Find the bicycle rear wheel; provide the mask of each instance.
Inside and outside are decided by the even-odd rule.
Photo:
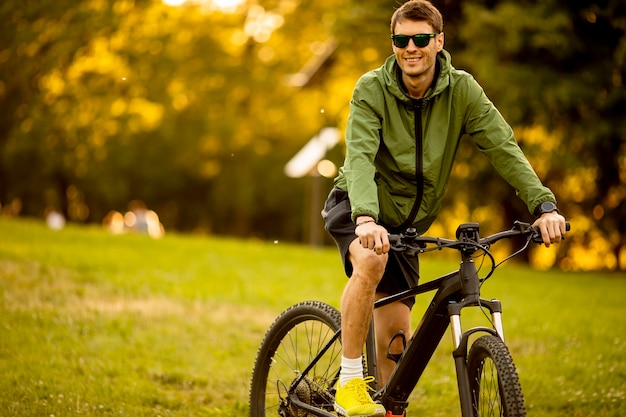
[[[505,344],[501,339],[492,335],[486,335],[477,339],[473,344],[468,357],[468,370],[474,416],[479,417],[488,416],[521,417],[526,415],[523,396],[517,373],[513,361]]]
[[[278,416],[291,417],[305,417],[308,413],[292,404],[289,397],[290,393],[295,392],[299,399],[307,404],[332,412],[334,399],[334,387],[338,378],[341,362],[341,350],[340,337],[335,337],[340,328],[341,316],[338,310],[324,303],[317,301],[307,301],[295,305],[286,310],[276,319],[267,332],[258,351],[252,375],[250,390],[250,417]],[[295,387],[295,382],[319,353],[327,349]]]

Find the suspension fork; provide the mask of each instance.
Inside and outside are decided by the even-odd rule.
[[[451,302],[448,306],[448,314],[450,322],[454,348],[453,355],[455,363],[462,415],[466,417],[473,416],[472,397],[467,365],[468,347],[469,336],[478,332],[490,333],[503,339],[503,327],[501,317],[501,303],[497,300],[485,300],[480,298],[480,281],[475,263],[472,259],[473,248],[469,247],[461,251],[462,261],[459,269],[462,298],[461,302]],[[462,309],[471,306],[485,307],[490,311],[493,328],[477,327],[464,332],[461,326],[460,315]],[[461,236],[471,236],[473,241],[478,241],[478,230],[471,228],[467,228],[461,232]]]
[[[473,416],[472,396],[467,365],[469,337],[473,334],[479,332],[483,332],[488,333],[503,339],[503,328],[501,316],[501,303],[497,300],[487,300],[476,297],[473,299],[466,299],[457,303],[454,302],[449,304],[448,309],[454,348],[453,353],[457,378],[459,394],[462,416]],[[464,332],[461,326],[460,313],[463,308],[469,306],[479,306],[487,308],[490,312],[492,321],[494,328],[482,327],[476,327]]]
[[[470,305],[484,307],[490,311],[491,317],[491,321],[493,325],[493,329],[479,327],[478,330],[490,329],[489,333],[495,333],[498,337],[504,341],[504,335],[501,304],[499,300],[495,299],[489,300],[479,299],[471,304],[467,304],[463,302],[459,303],[451,303],[448,308],[454,349],[456,350],[461,346],[463,337],[465,336],[462,329],[460,318],[460,310]]]

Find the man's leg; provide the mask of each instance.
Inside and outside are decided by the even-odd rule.
[[[376,336],[379,386],[386,383],[395,366],[395,362],[386,358],[390,341],[398,331],[403,331],[407,342],[411,336],[411,319],[410,315],[415,299],[412,297],[405,300],[393,303],[374,310],[374,320]],[[419,259],[415,256],[407,256],[403,253],[391,252],[386,268],[385,276],[379,285],[376,300],[417,286],[419,278]],[[397,337],[388,351],[392,354],[398,354],[403,352],[402,338]]]
[[[376,255],[373,251],[363,248],[356,239],[350,246],[350,259],[353,266],[353,273],[346,284],[341,301],[342,327],[342,343],[344,356],[351,359],[361,357],[372,316],[373,306],[375,300],[376,288],[384,272],[387,259],[387,255]]]
[[[407,342],[410,337],[410,327],[411,323],[409,306],[401,302],[395,302],[374,310],[374,320],[376,337],[377,353],[378,377],[378,386],[381,387],[386,383],[395,366],[395,362],[387,358],[387,353],[389,346],[391,340],[398,330],[402,330],[404,332]],[[404,348],[401,338],[396,338],[391,346],[390,353],[395,354],[402,353]],[[386,294],[377,293],[376,299],[383,298]]]
[[[357,238],[350,244],[350,260],[353,266],[353,272],[344,290],[341,302],[342,326],[342,346],[343,352],[342,365],[342,374],[340,378],[340,386],[336,395],[336,408],[339,414],[346,416],[358,415],[363,416],[384,416],[385,411],[383,407],[373,402],[369,396],[363,377],[362,365],[358,372],[352,364],[361,362],[363,349],[372,317],[377,285],[383,275],[388,257],[386,254],[378,255],[373,251],[363,248]],[[345,364],[350,364],[350,375],[344,375]]]

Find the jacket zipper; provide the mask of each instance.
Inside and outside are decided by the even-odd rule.
[[[422,120],[423,99],[412,100],[413,102],[415,117],[414,123],[415,127],[416,153],[416,198],[409,215],[405,221],[398,227],[398,231],[402,232],[410,226],[411,226],[417,215],[423,198],[424,185],[423,174],[423,143]]]

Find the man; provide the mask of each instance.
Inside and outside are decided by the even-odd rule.
[[[362,351],[370,321],[374,317],[380,385],[385,383],[396,364],[388,357],[403,351],[402,332],[407,339],[410,335],[410,313],[414,298],[373,310],[374,300],[418,284],[418,260],[391,251],[387,233],[403,231],[412,225],[421,235],[429,228],[439,212],[458,144],[462,136],[468,135],[489,159],[497,172],[513,187],[532,213],[538,216],[535,225],[539,227],[546,246],[560,241],[565,232],[565,218],[559,214],[553,193],[541,183],[514,138],[512,130],[471,75],[452,67],[449,53],[444,50],[443,20],[439,11],[427,0],[410,0],[397,9],[391,19],[392,47],[394,53],[381,67],[362,76],[354,88],[346,134],[346,158],[322,212],[327,229],[337,243],[348,279],[341,301],[343,358],[335,408],[343,416],[383,416],[385,412],[382,406],[372,401],[363,378]]]

